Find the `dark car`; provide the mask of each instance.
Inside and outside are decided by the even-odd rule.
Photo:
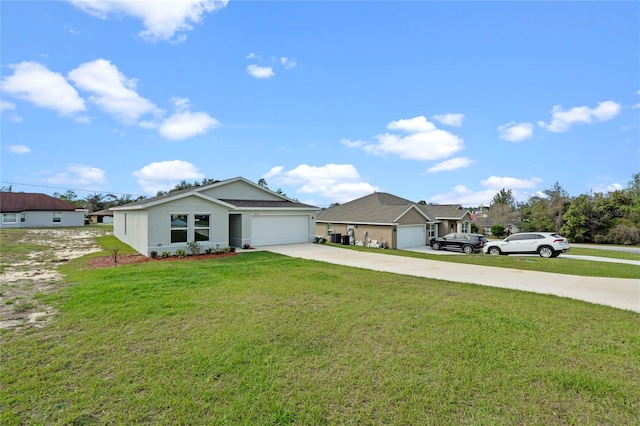
[[[431,246],[433,250],[452,250],[461,251],[467,254],[476,253],[481,251],[484,245],[488,241],[482,234],[462,233],[451,233],[439,238],[432,239]]]

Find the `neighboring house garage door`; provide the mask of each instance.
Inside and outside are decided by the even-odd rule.
[[[297,215],[275,216],[256,216],[252,218],[251,239],[251,245],[255,246],[276,245],[281,244],[304,243],[308,242],[309,234],[308,226],[309,220],[308,215]]]
[[[425,225],[418,225],[416,226],[398,226],[397,231],[397,248],[399,249],[418,246],[425,245]]]

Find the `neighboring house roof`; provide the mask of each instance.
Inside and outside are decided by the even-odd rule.
[[[39,193],[9,192],[0,192],[0,211],[3,213],[16,213],[30,211],[74,211],[83,209],[71,203],[45,194]]]
[[[111,210],[107,209],[106,210],[102,210],[90,213],[89,216],[113,216],[113,212]]]
[[[127,210],[142,209],[167,202],[190,196],[197,196],[215,203],[222,204],[229,208],[289,208],[316,209],[316,207],[298,202],[290,199],[269,189],[256,184],[242,177],[234,178],[216,182],[208,185],[194,187],[172,192],[166,195],[159,196],[145,199],[112,208],[112,210]],[[236,181],[240,181],[277,196],[281,200],[252,200],[230,199],[216,199],[200,193],[209,189],[229,184]]]
[[[316,222],[325,222],[359,224],[391,224],[395,223],[405,214],[410,210],[414,209],[424,216],[427,221],[431,220],[427,213],[417,207],[417,205],[411,201],[388,193],[374,192],[374,193],[346,203],[321,211],[317,216]]]
[[[461,220],[469,211],[458,204],[428,204],[426,205],[419,205],[419,207],[429,215],[429,216],[439,220],[450,219]]]

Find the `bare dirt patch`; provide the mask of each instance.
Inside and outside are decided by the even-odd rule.
[[[106,230],[94,229],[84,229],[62,228],[60,229],[27,229],[23,237],[18,243],[41,246],[42,248],[30,252],[18,259],[9,258],[9,254],[0,250],[0,259],[5,266],[0,274],[0,329],[19,329],[29,327],[44,327],[55,312],[52,307],[45,305],[36,298],[37,294],[50,292],[64,285],[63,277],[57,270],[59,265],[74,258],[101,250],[96,243],[96,237],[110,233]]]
[[[17,330],[33,327],[41,328],[47,325],[55,312],[54,308],[43,303],[37,298],[38,294],[49,293],[66,285],[64,278],[57,270],[59,265],[72,259],[103,250],[96,244],[96,237],[112,233],[108,230],[64,228],[66,229],[26,229],[24,236],[16,243],[39,247],[25,254],[16,256],[0,251],[0,260],[4,267],[0,275],[0,330]],[[88,262],[88,269],[115,267],[129,264],[147,262],[193,261],[234,256],[236,252],[192,255],[183,258],[173,257],[152,259],[139,254],[109,255],[92,258]]]

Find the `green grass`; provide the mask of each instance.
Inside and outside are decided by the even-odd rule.
[[[384,250],[360,246],[354,246],[334,244],[327,244],[336,247],[351,250],[417,258],[447,262],[518,269],[525,270],[585,276],[620,278],[640,278],[640,266],[620,263],[601,262],[564,258],[561,254],[558,258],[545,259],[535,256],[492,256],[479,253],[469,255],[443,254],[433,254],[400,250]],[[617,256],[613,253],[610,257]],[[590,249],[580,249],[585,251]]]
[[[285,257],[265,252],[253,252],[222,259],[193,262],[155,262],[84,271],[82,260],[71,261],[62,267],[72,285],[46,298],[59,312],[50,326],[21,333],[5,333],[0,365],[0,423],[4,425],[33,424],[211,424],[222,425],[343,424],[505,425],[522,424],[638,424],[640,413],[640,337],[639,314],[563,298],[363,270]]]
[[[610,258],[630,260],[640,261],[640,254],[633,253],[614,250],[607,250],[605,245],[602,249],[596,249],[580,247],[572,246],[569,254],[575,255],[596,256]]]

